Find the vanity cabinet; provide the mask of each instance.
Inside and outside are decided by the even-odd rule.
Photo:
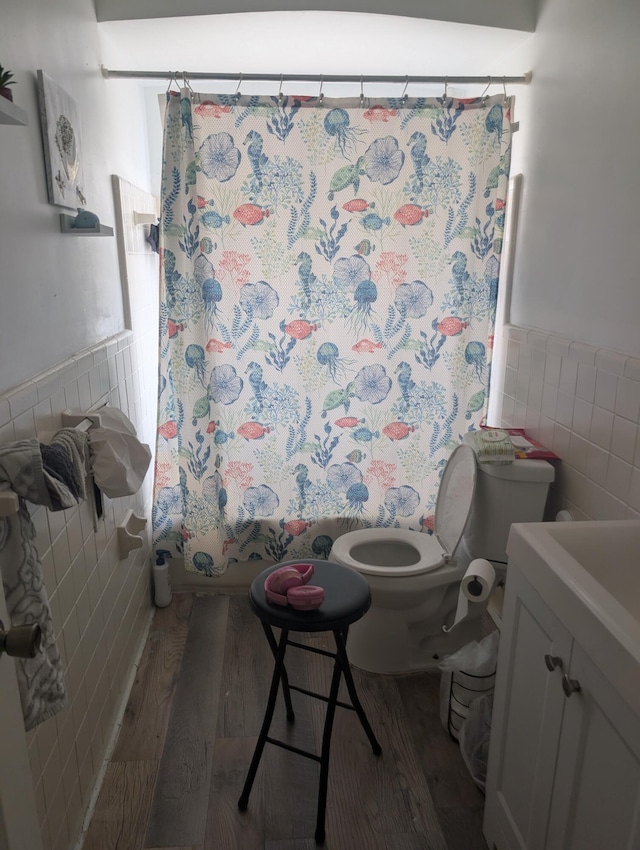
[[[514,563],[510,561],[499,653],[487,777],[484,834],[491,850],[640,850],[640,716],[620,695],[600,667],[595,664],[554,611],[554,598],[545,601]]]

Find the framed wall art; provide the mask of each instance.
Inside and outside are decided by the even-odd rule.
[[[50,204],[76,209],[87,204],[83,192],[84,182],[79,117],[77,105],[73,98],[42,70],[37,70],[38,96],[43,142],[48,195]]]

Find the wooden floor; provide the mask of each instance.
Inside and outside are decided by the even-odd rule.
[[[245,814],[238,811],[237,804],[262,721],[274,661],[258,619],[251,613],[246,596],[176,594],[170,607],[157,610],[117,742],[86,838],[83,850],[313,850],[319,764],[267,743]],[[358,693],[383,750],[381,758],[374,757],[355,713],[338,708],[332,738],[326,823],[326,850],[487,850],[481,831],[483,797],[468,775],[456,744],[448,736],[439,721],[439,674],[432,673],[393,677],[353,672]],[[280,697],[270,734],[319,753],[325,704],[294,692],[295,723],[287,725]],[[315,653],[288,648],[287,667],[291,683],[328,694],[332,661]],[[316,646],[332,649],[332,636],[318,634],[303,637]]]

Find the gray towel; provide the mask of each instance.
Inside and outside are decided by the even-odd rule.
[[[47,594],[43,582],[42,569],[34,543],[35,531],[24,499],[57,511],[78,504],[79,498],[65,483],[45,470],[39,443],[36,439],[16,442],[0,449],[0,489],[13,489],[21,499],[18,514],[0,519],[0,567],[11,625],[15,626],[37,622],[43,631],[42,649],[34,659],[16,659],[16,667],[26,730],[31,729],[62,709],[66,703],[62,662],[56,643]],[[74,475],[80,475],[81,462],[73,458]]]
[[[26,731],[51,717],[65,707],[66,701],[62,662],[56,643],[47,594],[43,582],[42,569],[34,543],[35,531],[25,500],[21,498],[18,514],[0,519],[0,566],[7,606],[12,626],[38,623],[42,631],[41,649],[34,659],[15,659],[16,669]]]

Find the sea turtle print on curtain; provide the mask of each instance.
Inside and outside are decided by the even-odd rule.
[[[446,459],[465,432],[481,424],[488,390],[510,147],[508,104],[502,97],[478,99],[343,100],[195,95],[187,90],[167,96],[161,226],[161,299],[159,416],[153,532],[156,550],[184,558],[186,568],[213,577],[238,560],[328,557],[334,538],[355,527],[394,526],[430,532],[439,481]]]

